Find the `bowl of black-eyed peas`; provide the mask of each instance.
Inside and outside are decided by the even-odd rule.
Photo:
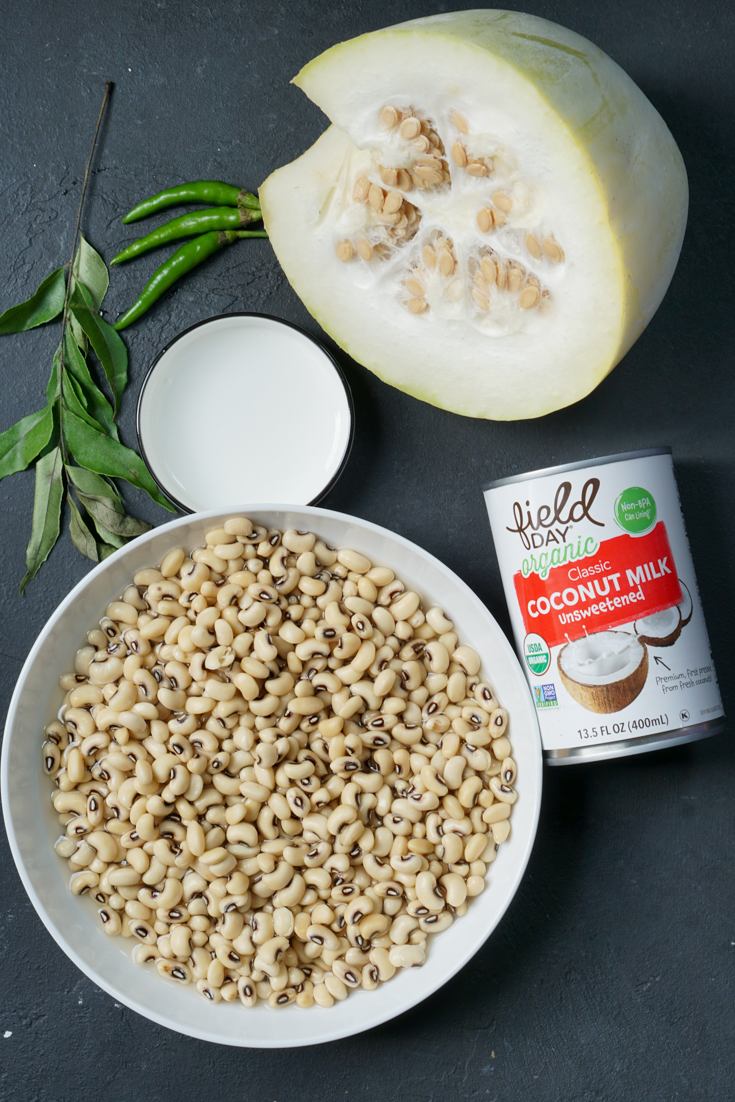
[[[25,888],[52,937],[85,974],[116,999],[150,1019],[189,1036],[244,1047],[287,1047],[331,1041],[370,1028],[416,1005],[461,969],[492,933],[519,888],[535,836],[541,797],[542,756],[534,708],[517,658],[492,616],[470,589],[438,560],[396,534],[359,519],[313,507],[277,507],[265,504],[186,516],[140,537],[99,565],[63,601],[41,633],[20,675],[8,714],[2,757],[2,797],[8,837]]]

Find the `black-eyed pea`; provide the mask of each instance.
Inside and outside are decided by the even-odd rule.
[[[122,925],[122,921],[118,912],[108,905],[100,908],[98,912],[101,921],[105,932],[108,936],[115,936],[121,933]]]
[[[256,1005],[258,997],[256,991],[255,985],[250,977],[241,977],[237,982],[237,989],[238,995],[242,1004],[247,1007],[251,1007]]]
[[[443,779],[449,790],[459,790],[462,784],[465,769],[467,764],[465,759],[460,753],[450,758],[446,762],[443,772]]]
[[[425,961],[425,949],[423,944],[419,945],[400,944],[392,947],[389,954],[391,964],[396,968],[420,967]]]
[[[480,832],[472,834],[465,843],[463,856],[465,861],[471,864],[479,859],[487,848],[488,840],[487,834]]]
[[[447,864],[452,864],[461,859],[463,852],[463,838],[458,834],[452,833],[444,834],[437,848],[437,853],[440,859]]]
[[[468,898],[473,898],[480,894],[485,890],[486,884],[484,877],[475,875],[471,875],[466,882]]]
[[[455,909],[463,904],[467,896],[467,889],[465,880],[457,873],[450,872],[444,875],[439,878],[439,883],[444,893],[445,898],[448,905]]]
[[[463,808],[469,809],[473,807],[483,787],[481,779],[476,775],[465,778],[457,792],[457,797]]]
[[[334,998],[328,989],[324,981],[315,985],[313,991],[313,1001],[319,1006],[323,1008],[328,1008],[334,1005]]]
[[[494,758],[502,763],[511,753],[511,745],[509,740],[506,737],[502,736],[495,739],[492,744],[492,751]]]
[[[490,715],[490,720],[489,724],[494,740],[504,737],[508,724],[508,715],[506,710],[502,708],[496,708]],[[502,756],[508,756],[507,753]]]
[[[83,871],[76,873],[70,878],[69,886],[73,894],[80,896],[89,892],[98,886],[99,882],[99,875],[88,869]]]
[[[380,976],[379,971],[376,965],[372,963],[368,963],[363,966],[360,976],[362,989],[371,991],[376,990],[380,982]]]
[[[346,987],[354,989],[361,986],[361,973],[359,968],[349,964],[343,959],[339,958],[332,963],[332,974],[338,978]]]
[[[195,987],[198,993],[207,1001],[213,1003],[219,1002],[222,998],[221,990],[211,985],[206,978],[201,978],[196,980]]]
[[[414,930],[418,929],[419,923],[417,919],[407,914],[403,914],[397,916],[392,922],[388,931],[391,941],[395,945],[403,945],[407,943],[410,935]]]
[[[502,842],[506,841],[510,834],[511,826],[510,821],[508,819],[492,824],[491,831],[493,839],[496,845],[500,845]]]
[[[455,704],[462,700],[466,697],[466,685],[467,679],[465,673],[456,669],[455,671],[449,674],[447,682],[446,691],[449,701]]]
[[[425,648],[425,653],[428,659],[430,671],[435,674],[445,674],[449,666],[449,655],[442,643],[437,640],[433,640],[428,643]]]
[[[435,876],[429,871],[425,870],[418,873],[415,886],[416,895],[419,902],[430,913],[438,913],[444,909],[444,898],[437,890],[437,882]]]
[[[517,791],[509,785],[505,784],[500,776],[494,776],[490,778],[489,787],[495,797],[496,800],[510,805],[516,802],[518,795]]]
[[[86,840],[94,848],[101,859],[108,864],[117,860],[118,848],[118,844],[116,838],[104,830],[94,830],[87,835]],[[130,880],[129,883],[136,883],[138,880]]]
[[[326,972],[323,983],[327,990],[334,1000],[338,1001],[342,1001],[348,996],[348,987],[339,977],[332,972]]]
[[[440,914],[432,914],[419,918],[419,925],[420,931],[427,934],[432,933],[440,933],[447,929],[454,921],[454,917],[450,911],[444,911]]]
[[[130,924],[130,928],[131,934],[143,944],[150,946],[154,946],[157,940],[157,936],[155,930],[147,920],[135,917],[128,916]]]
[[[339,948],[339,940],[336,934],[328,927],[316,924],[310,924],[306,931],[307,939],[317,946],[323,949],[334,952]]]

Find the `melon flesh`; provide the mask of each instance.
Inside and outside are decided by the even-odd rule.
[[[425,401],[465,415],[507,420],[540,416],[581,399],[600,383],[640,334],[665,294],[679,255],[686,221],[687,181],[679,150],[658,113],[628,76],[598,48],[572,32],[534,16],[483,9],[421,19],[359,37],[329,50],[306,66],[294,80],[334,123],[301,158],[270,175],[260,192],[265,224],[278,259],[296,292],[326,332],[355,359],[389,383]]]

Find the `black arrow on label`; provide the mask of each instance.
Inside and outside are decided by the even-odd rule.
[[[667,666],[660,657],[656,656],[654,656],[654,661],[658,664],[663,666],[670,672],[671,672],[670,667]]]

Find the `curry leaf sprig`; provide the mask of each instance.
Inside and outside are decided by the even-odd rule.
[[[59,537],[64,499],[69,503],[70,536],[77,549],[95,562],[105,558],[131,538],[148,530],[152,526],[129,515],[113,479],[121,478],[145,492],[160,505],[173,511],[137,454],[121,443],[115,421],[127,379],[127,351],[117,331],[99,315],[109,282],[108,271],[101,257],[80,233],[82,209],[101,120],[111,89],[107,84],[83,183],[70,263],[52,272],[29,299],[0,314],[0,334],[20,333],[61,318],[61,339],[54,355],[44,408],[23,418],[0,435],[0,479],[28,468],[35,461],[36,477],[31,537],[26,552],[26,573],[20,584],[21,595],[46,559]],[[110,391],[109,398],[96,383],[86,361],[91,349],[99,363]]]

